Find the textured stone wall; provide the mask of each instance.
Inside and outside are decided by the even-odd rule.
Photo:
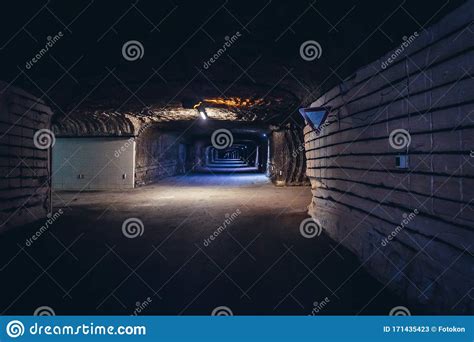
[[[136,157],[135,161],[136,165],[135,182],[138,186],[154,182],[165,177],[171,176],[185,172],[186,149],[182,145],[178,134],[163,132],[153,128],[143,130],[136,140]]]
[[[0,94],[0,232],[11,227],[31,222],[45,217],[50,210],[50,150],[43,143],[48,144],[48,133],[36,136],[37,145],[33,136],[41,129],[50,129],[50,124],[52,112],[48,106],[41,100],[18,88],[8,86],[5,82],[0,82],[0,89],[4,89]],[[36,146],[46,147],[42,150]]]
[[[306,166],[305,154],[303,137],[300,130],[289,127],[273,130],[270,139],[270,157],[268,171],[269,176],[273,183],[280,186],[289,185],[307,185],[308,183],[305,172]]]
[[[474,69],[474,1],[469,1],[428,30],[417,33],[407,33],[407,38],[394,50],[372,63],[358,70],[352,77],[317,99],[312,106],[331,106],[328,125],[318,132],[305,126],[305,145],[307,161],[307,174],[311,179],[313,198],[309,212],[335,240],[354,251],[360,258],[367,269],[389,287],[401,295],[424,304],[429,308],[447,313],[474,313],[474,153]],[[396,156],[408,155],[409,168],[401,169],[396,166]]]

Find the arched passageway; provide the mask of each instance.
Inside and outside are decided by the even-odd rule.
[[[176,8],[168,3],[95,3],[80,10],[47,2],[30,21],[23,20],[24,8],[16,2],[2,4],[16,25],[4,25],[10,19],[0,20],[4,33],[27,22],[1,49],[0,111],[0,276],[2,280],[0,314],[26,315],[45,305],[59,314],[130,315],[140,306],[142,314],[211,314],[216,307],[227,306],[237,315],[317,315],[387,314],[400,307],[412,314],[473,314],[473,190],[473,82],[472,78],[474,1],[364,2],[357,1],[304,3],[283,1],[214,4],[178,0]],[[58,24],[43,12],[55,13]],[[42,48],[41,37],[49,37]]]

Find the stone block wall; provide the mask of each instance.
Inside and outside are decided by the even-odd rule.
[[[306,167],[306,163],[304,151],[304,142],[301,134],[301,130],[291,127],[285,127],[272,131],[270,138],[270,156],[268,168],[268,174],[273,183],[278,186],[291,185],[308,185],[307,177],[305,173]]]
[[[166,177],[184,173],[185,171],[186,150],[178,134],[174,133],[164,132],[154,128],[150,128],[143,131],[136,139],[136,157],[135,162],[136,166],[135,179],[135,183],[138,185],[148,184]]]
[[[422,304],[428,311],[449,314],[474,312],[474,81],[474,1],[469,1],[425,31],[409,33],[401,45],[374,62],[360,69],[349,78],[320,97],[311,105],[331,107],[327,123],[320,131],[314,131],[307,125],[304,130],[307,162],[307,174],[311,179],[313,198],[309,212],[334,239],[357,254],[367,269],[390,288],[404,297]],[[397,156],[408,157],[409,168],[397,167]]]
[[[19,225],[26,224],[45,217],[51,211],[50,178],[50,148],[40,149],[35,145],[34,140],[35,133],[42,129],[50,129],[52,112],[50,108],[41,100],[22,90],[0,81],[0,110],[0,232],[9,228]],[[41,134],[36,137],[37,144],[47,143],[48,137]]]

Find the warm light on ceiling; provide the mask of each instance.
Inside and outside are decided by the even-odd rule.
[[[265,101],[262,99],[254,99],[246,98],[246,99],[238,97],[232,97],[228,98],[206,98],[201,101],[193,106],[193,108],[198,109],[204,104],[213,106],[214,107],[230,107],[241,108],[261,105]]]
[[[253,106],[261,104],[264,102],[263,99],[251,99],[249,98],[245,99],[237,97],[231,97],[229,98],[220,98],[204,99],[205,104],[206,103],[231,107],[242,107]]]

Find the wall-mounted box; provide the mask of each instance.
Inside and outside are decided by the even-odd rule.
[[[395,166],[399,169],[408,169],[409,167],[409,156],[405,154],[403,155],[397,155],[395,161]]]

